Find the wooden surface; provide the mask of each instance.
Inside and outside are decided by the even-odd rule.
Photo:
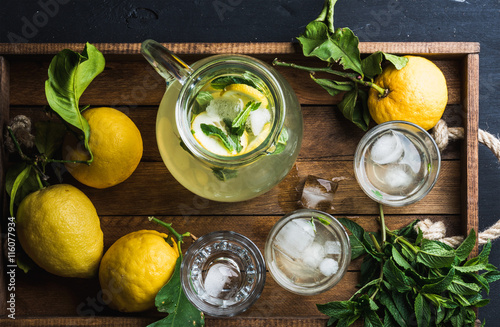
[[[164,91],[164,83],[138,54],[137,46],[113,44],[105,47],[107,63],[105,71],[93,82],[82,98],[81,104],[116,106],[126,112],[140,129],[144,142],[144,156],[136,172],[124,183],[105,190],[90,189],[76,182],[66,172],[64,181],[75,185],[84,191],[93,202],[101,219],[106,249],[119,237],[137,229],[159,229],[145,218],[149,215],[156,215],[166,221],[171,221],[178,230],[189,230],[198,236],[214,230],[233,230],[250,237],[262,251],[269,229],[282,215],[300,207],[300,191],[305,178],[311,174],[324,178],[347,177],[340,184],[331,214],[341,217],[348,216],[369,230],[377,230],[377,206],[366,197],[354,179],[352,163],[353,151],[363,132],[344,119],[334,106],[341,98],[331,98],[321,88],[310,81],[307,73],[284,68],[278,69],[291,83],[303,107],[305,133],[302,148],[297,163],[285,180],[268,193],[255,199],[240,203],[225,204],[204,200],[187,191],[173,179],[159,157],[154,134],[156,106]],[[448,82],[450,98],[445,114],[446,121],[452,126],[466,125],[467,139],[453,144],[444,151],[441,174],[435,187],[422,201],[404,208],[385,208],[388,228],[398,228],[417,218],[446,221],[449,235],[455,235],[477,226],[477,140],[478,108],[477,101],[478,56],[479,46],[475,43],[444,44],[420,43],[399,45],[392,43],[360,44],[364,51],[387,50],[391,52],[427,54],[444,72]],[[20,324],[33,326],[42,325],[143,325],[160,317],[158,313],[151,312],[135,315],[123,315],[102,306],[92,308],[89,303],[99,298],[99,285],[96,279],[87,280],[63,279],[36,269],[26,275],[17,273],[17,298],[16,315]],[[334,288],[320,295],[305,297],[294,295],[278,287],[269,274],[262,296],[251,309],[236,318],[228,319],[209,319],[207,326],[322,326],[327,319],[315,309],[315,303],[348,299],[355,290],[360,262],[356,260],[351,263],[345,278]],[[60,49],[60,45],[23,45],[24,56],[5,45],[0,45],[10,65],[10,116],[22,113],[37,119],[42,119],[41,110],[46,103],[43,92],[43,85],[51,55]],[[248,46],[205,44],[202,48],[203,53],[216,53],[220,48],[240,53],[249,53],[267,62],[276,57],[286,61],[294,61],[313,65],[316,61],[296,55],[293,45],[280,44],[251,51]],[[182,57],[189,63],[201,57],[189,46],[184,45],[186,55]],[[2,294],[7,293],[3,284]],[[89,317],[93,312],[98,318]]]

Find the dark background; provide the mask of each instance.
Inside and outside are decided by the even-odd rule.
[[[2,0],[0,14],[0,42],[30,42],[34,43],[57,42],[140,42],[149,37],[161,42],[289,42],[302,33],[307,23],[316,18],[322,7],[324,0],[176,0],[148,0],[138,1],[128,0],[82,1],[54,0],[24,1]],[[497,55],[500,48],[500,0],[339,0],[336,6],[335,27],[350,27],[359,37],[361,41],[382,41],[403,42],[426,41],[469,41],[480,42],[480,128],[497,136],[500,131],[500,98],[496,95],[500,90],[500,60]],[[500,218],[500,165],[490,150],[481,145],[479,151],[479,226],[482,231]],[[491,303],[479,312],[481,320],[486,319],[487,326],[500,326],[500,281],[493,285],[490,293]],[[489,260],[498,267],[500,263],[500,242],[495,242]]]

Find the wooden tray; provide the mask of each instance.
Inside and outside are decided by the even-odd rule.
[[[229,204],[207,201],[190,193],[174,180],[161,160],[155,141],[155,120],[157,107],[164,92],[165,83],[139,54],[140,44],[96,44],[106,57],[106,69],[91,85],[80,100],[81,104],[114,106],[123,109],[139,127],[144,141],[144,156],[137,170],[127,181],[110,189],[98,190],[83,186],[66,173],[63,181],[76,185],[90,197],[100,217],[105,239],[105,251],[118,237],[139,229],[161,229],[146,219],[149,214],[171,222],[178,231],[189,231],[199,236],[215,230],[232,230],[250,237],[262,251],[268,231],[281,216],[298,208],[301,187],[306,177],[311,174],[324,178],[345,177],[336,195],[332,214],[341,217],[348,216],[369,230],[377,230],[377,205],[366,197],[357,184],[353,174],[353,152],[363,133],[344,118],[335,107],[341,97],[331,97],[310,79],[306,72],[283,68],[277,68],[293,86],[302,104],[305,132],[301,151],[295,167],[282,183],[266,194],[250,201]],[[478,158],[477,153],[479,54],[479,43],[360,43],[361,53],[371,53],[378,50],[398,54],[416,54],[428,57],[442,69],[448,82],[449,100],[444,118],[450,126],[465,126],[465,140],[452,143],[442,154],[442,170],[435,188],[422,201],[403,208],[385,208],[388,228],[398,228],[417,218],[446,221],[449,235],[464,234],[470,229],[478,227]],[[36,269],[26,274],[17,269],[15,278],[16,322],[25,325],[66,325],[127,326],[144,325],[157,320],[162,316],[155,311],[127,316],[111,310],[104,306],[97,279],[86,280],[61,278]],[[43,87],[51,57],[64,48],[81,51],[84,44],[0,44],[0,101],[2,136],[8,119],[22,113],[36,120],[42,117],[42,109],[46,102]],[[248,311],[234,318],[222,319],[207,318],[207,326],[324,326],[327,318],[316,310],[315,304],[348,299],[356,290],[360,261],[354,260],[341,283],[323,294],[307,297],[294,295],[280,288],[269,275],[262,296]],[[288,43],[236,43],[208,44],[165,44],[189,64],[211,53],[247,53],[270,63],[274,57],[306,65],[318,64],[317,59],[304,59],[298,46]],[[7,316],[6,298],[13,293],[6,288],[10,281],[5,279],[1,283],[0,298],[1,326],[12,323]],[[2,191],[7,160],[2,151]],[[7,214],[7,198],[4,194],[3,229]],[[0,278],[6,278],[3,270]]]

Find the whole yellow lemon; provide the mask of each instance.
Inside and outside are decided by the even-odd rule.
[[[64,277],[77,277],[88,278],[96,275],[100,260],[103,253],[103,233],[100,227],[100,220],[93,205],[87,196],[75,187],[67,184],[59,184],[44,188],[30,194],[24,198],[18,209],[16,218],[18,238],[24,250],[33,260],[38,265],[49,272]]]
[[[142,230],[127,234],[116,241],[106,252],[102,259],[99,271],[99,278],[101,287],[110,307],[123,312],[138,312],[153,308],[155,297],[159,290],[167,283],[174,272],[176,261],[179,255],[176,246],[172,247],[167,242],[168,235],[152,230]]]
[[[375,80],[375,84],[389,91],[386,96],[380,96],[379,92],[372,88],[369,90],[368,105],[371,116],[377,124],[389,121],[396,120],[401,120],[411,122],[421,127],[426,130],[431,129],[441,118],[447,104],[448,98],[448,91],[445,77],[441,70],[432,62],[426,58],[415,56],[404,56],[408,58],[407,65],[399,71],[392,65],[386,68]]]
[[[89,165],[82,163],[66,163],[65,166],[73,177],[85,185],[100,189],[110,187],[120,183],[127,179],[136,169],[141,159],[143,151],[143,144],[140,132],[134,123],[128,116],[116,109],[103,107],[84,110],[82,114],[89,124],[90,130],[89,146],[93,155],[93,162]],[[63,145],[63,159],[74,161],[84,161],[90,159],[90,155],[83,145],[83,141],[78,142],[73,135],[68,135]]]

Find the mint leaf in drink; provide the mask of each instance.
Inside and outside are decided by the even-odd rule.
[[[278,139],[278,143],[277,143],[275,151],[271,154],[276,155],[282,153],[285,149],[289,138],[288,133],[286,127],[283,127],[283,128]]]
[[[211,85],[212,88],[220,90],[224,89],[227,86],[233,84],[245,84],[253,87],[258,89],[259,88],[256,82],[255,83],[255,79],[248,75],[242,77],[238,76],[228,75],[229,76],[224,76],[213,79],[210,85]]]
[[[200,126],[200,127],[204,134],[208,136],[213,136],[220,140],[224,146],[227,150],[232,152],[234,149],[234,144],[230,138],[219,128],[213,125],[203,124],[203,122]]]
[[[222,168],[212,168],[212,171],[217,178],[221,181],[226,181],[229,179],[237,177],[238,172],[237,170]]]
[[[208,105],[213,99],[213,97],[211,93],[207,91],[203,91],[199,92],[195,99],[195,102],[193,110],[193,115],[196,115],[200,113],[205,110]]]
[[[260,102],[251,101],[247,103],[243,109],[236,117],[232,122],[231,132],[236,135],[241,136],[243,133],[245,129],[245,124],[250,114],[250,112],[255,110],[259,108],[261,104],[261,102]]]

